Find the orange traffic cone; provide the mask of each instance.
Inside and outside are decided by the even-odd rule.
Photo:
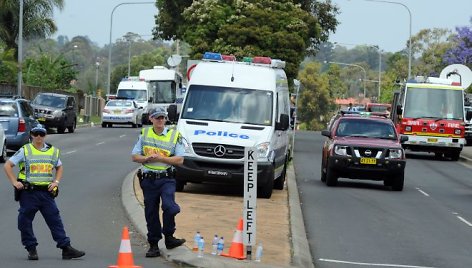
[[[230,257],[242,260],[243,259],[245,259],[244,254],[244,250],[242,233],[243,227],[243,219],[241,218],[238,223],[237,229],[234,233],[233,238],[228,254],[223,253],[221,256]]]
[[[118,255],[117,265],[111,265],[107,267],[112,268],[141,268],[143,267],[134,265],[133,256],[131,248],[131,245],[129,237],[128,227],[124,226],[122,233],[122,238]]]

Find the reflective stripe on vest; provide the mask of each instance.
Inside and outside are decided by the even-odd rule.
[[[152,154],[160,154],[169,157],[174,150],[178,139],[178,131],[174,129],[169,129],[165,136],[154,134],[153,127],[149,127],[142,130],[142,151],[144,156],[148,156]],[[165,170],[171,166],[167,164],[159,162],[154,163],[147,163],[142,165],[151,170],[161,171]]]
[[[24,148],[25,160],[23,164],[23,169],[20,163],[20,168],[19,179],[25,179],[30,182],[36,185],[46,185],[52,182],[54,178],[53,175],[53,170],[56,166],[59,158],[59,150],[52,146],[45,151],[38,150],[31,144],[27,144],[22,147]]]

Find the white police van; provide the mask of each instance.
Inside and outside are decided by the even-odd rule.
[[[143,79],[139,79],[139,77],[124,77],[120,82],[117,89],[116,98],[125,99],[130,99],[135,100],[139,107],[143,107],[143,111],[147,110],[149,97],[150,95],[149,88],[149,84]],[[140,123],[146,120],[148,118],[140,118]]]
[[[284,70],[285,62],[264,57],[245,58],[245,62],[237,62],[234,57],[207,52],[192,72],[177,127],[182,136],[186,151],[184,165],[177,167],[177,191],[182,191],[186,183],[201,183],[205,182],[244,185],[244,147],[256,147],[258,154],[258,197],[270,198],[273,189],[283,189],[287,165],[290,157],[289,123],[290,105],[288,83]]]

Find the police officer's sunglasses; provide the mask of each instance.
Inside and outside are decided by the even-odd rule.
[[[35,137],[39,135],[39,136],[44,137],[45,137],[46,133],[42,132],[31,132],[32,136],[36,136]]]

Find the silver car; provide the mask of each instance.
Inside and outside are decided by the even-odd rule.
[[[130,124],[134,128],[143,126],[141,120],[143,111],[143,107],[139,107],[137,103],[133,100],[123,99],[114,99],[107,102],[102,112],[102,127],[112,127],[113,124]]]

